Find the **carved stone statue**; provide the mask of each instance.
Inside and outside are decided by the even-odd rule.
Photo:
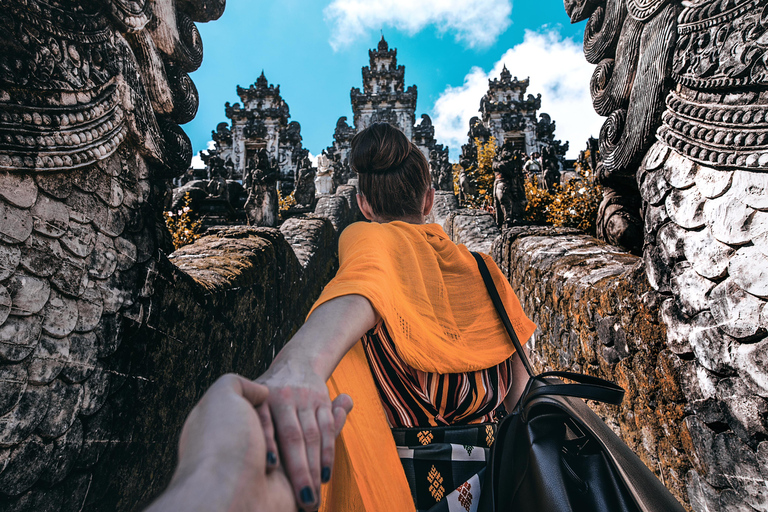
[[[495,177],[493,190],[495,218],[500,228],[508,227],[522,220],[527,204],[523,171],[523,153],[516,149],[512,141],[504,143],[494,159],[493,168]]]
[[[690,462],[688,474],[666,473],[665,484],[683,494],[695,511],[767,510],[766,480],[768,388],[768,305],[768,213],[768,68],[768,0],[700,0],[686,3],[660,0],[566,0],[565,7],[573,22],[589,19],[584,40],[585,58],[597,66],[590,86],[597,113],[608,117],[600,134],[599,178],[606,191],[598,222],[600,232],[609,242],[642,249],[648,278],[662,299],[661,314],[667,330],[667,346],[679,370],[685,419],[669,428],[680,429],[688,445],[667,448]]]
[[[308,155],[308,150],[304,149],[303,154],[298,163],[296,184],[294,191],[294,197],[298,206],[308,209],[314,208],[316,194],[315,183],[315,168],[313,167]]]
[[[433,187],[437,190],[448,191],[453,192],[453,170],[449,160],[447,147],[445,150],[432,149],[430,152],[430,167],[432,171]]]
[[[276,165],[270,157],[265,149],[260,149],[248,164],[246,171],[245,187],[249,195],[244,206],[250,225],[272,227],[277,226],[279,208],[276,184],[278,176],[278,170]]]
[[[542,150],[542,160],[543,172],[541,176],[540,185],[542,188],[550,192],[554,191],[556,187],[560,185],[560,179],[561,175],[560,170],[560,162],[554,150],[549,147],[544,147]]]
[[[332,162],[325,153],[318,156],[318,169],[314,179],[315,187],[315,194],[317,198],[324,195],[333,195],[334,191],[334,187],[332,173]]]
[[[139,440],[156,426],[156,402],[145,392],[140,408],[136,397],[146,388],[168,390],[168,383],[149,382],[141,373],[147,364],[146,344],[129,336],[147,322],[161,251],[173,250],[165,225],[157,222],[168,191],[166,181],[186,170],[192,157],[191,144],[179,125],[192,120],[197,110],[198,96],[188,74],[201,66],[202,44],[195,23],[220,17],[225,1],[121,1],[6,0],[2,4],[0,71],[0,427],[0,507],[4,510],[126,510],[117,502],[127,481],[152,493],[149,474],[162,481],[156,462]],[[151,447],[151,453],[174,456],[159,444]],[[146,475],[132,473],[139,458],[145,465]]]

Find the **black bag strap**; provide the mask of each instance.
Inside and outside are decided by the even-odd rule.
[[[521,398],[523,407],[534,399],[543,396],[554,395],[574,397],[598,401],[615,405],[620,404],[626,391],[614,383],[600,378],[578,373],[557,371],[546,372],[539,375],[535,374],[512,325],[486,263],[481,255],[476,252],[472,252],[492,301],[519,356],[531,379],[543,380],[549,377],[563,378],[577,382],[578,384],[547,383],[548,385],[526,390]]]
[[[489,270],[482,256],[476,252],[471,253],[477,262],[478,267],[486,287],[490,295],[491,299],[514,346],[527,372],[531,378],[537,377],[526,355],[509,318]]]

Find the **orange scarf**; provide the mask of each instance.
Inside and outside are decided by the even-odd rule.
[[[424,372],[447,373],[470,372],[495,366],[512,356],[514,349],[492,304],[473,257],[465,247],[454,244],[437,224],[417,225],[396,221],[388,223],[354,223],[341,234],[339,244],[340,267],[336,276],[326,287],[312,309],[336,297],[352,294],[362,295],[368,299],[384,321],[400,356],[409,365]],[[414,511],[415,507],[362,346],[359,342],[342,360],[328,382],[331,398],[342,392],[352,396],[355,405],[338,440],[332,480],[323,490],[323,511],[345,512]],[[517,298],[501,272],[489,256],[483,255],[518,336],[524,343],[537,328],[524,314]]]

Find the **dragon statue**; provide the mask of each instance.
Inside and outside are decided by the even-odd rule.
[[[678,455],[690,459],[691,471],[679,477],[686,482],[689,505],[696,511],[768,510],[768,289],[768,0],[565,0],[565,8],[573,23],[588,19],[584,37],[584,55],[596,67],[590,85],[595,111],[607,117],[600,134],[599,147],[602,160],[596,171],[606,192],[599,212],[598,233],[606,241],[642,252],[650,285],[659,293],[669,349],[677,355],[687,407],[680,430],[685,443]]]
[[[126,417],[141,388],[152,383],[138,375],[131,365],[141,359],[141,345],[130,346],[122,341],[149,316],[148,299],[156,285],[158,250],[172,250],[160,213],[169,193],[168,179],[186,170],[192,155],[191,143],[179,126],[195,117],[199,96],[188,74],[202,65],[202,42],[195,23],[220,18],[226,0],[0,0],[0,510],[126,510],[151,497],[151,485],[135,490],[138,503],[118,502],[125,473],[100,470],[106,465],[137,455],[127,425],[147,424],[155,411]],[[162,444],[151,450],[167,450]]]

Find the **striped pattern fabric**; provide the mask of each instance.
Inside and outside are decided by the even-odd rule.
[[[395,428],[477,424],[495,421],[493,412],[502,402],[510,388],[512,375],[509,360],[488,369],[474,372],[446,374],[428,373],[417,370],[405,364],[399,356],[384,323],[380,323],[363,337],[365,352],[391,427]]]

